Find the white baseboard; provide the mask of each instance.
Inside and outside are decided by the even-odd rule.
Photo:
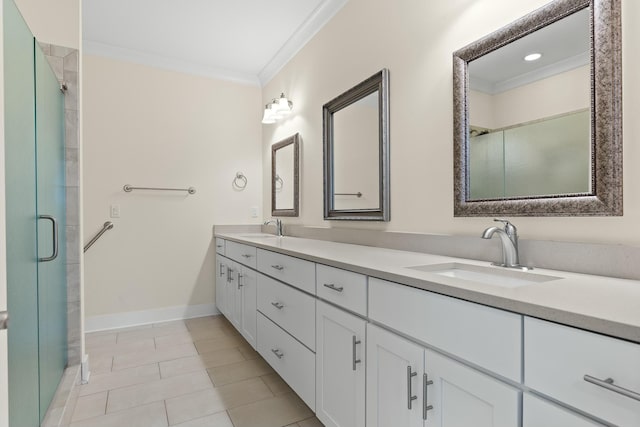
[[[110,314],[87,317],[85,319],[85,332],[93,332],[112,329],[143,325],[154,323],[220,314],[220,312],[213,303],[196,305],[167,307],[158,309]]]

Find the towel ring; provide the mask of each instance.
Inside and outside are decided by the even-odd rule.
[[[233,185],[237,188],[242,189],[246,188],[248,182],[246,176],[241,172],[237,172],[233,181]]]
[[[277,174],[276,173],[274,180],[274,185],[276,190],[282,190],[282,189],[284,185],[282,178]],[[278,184],[279,182],[279,186]]]

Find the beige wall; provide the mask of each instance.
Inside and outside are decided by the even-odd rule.
[[[450,234],[476,235],[493,222],[488,218],[453,218],[452,80],[452,52],[545,4],[548,0],[462,0],[419,2],[411,0],[352,0],[263,88],[263,104],[283,90],[294,103],[294,112],[288,119],[277,124],[263,126],[263,143],[265,147],[286,136],[300,132],[303,141],[301,203],[301,217],[284,222],[331,227],[351,227]],[[384,67],[390,69],[391,157],[391,223],[324,222],[322,212],[322,104]],[[640,2],[623,1],[623,44],[625,172],[625,216],[596,218],[518,218],[514,220],[523,238],[640,244],[640,169],[633,166],[640,163],[640,121],[632,119],[640,115],[640,57],[633,52],[640,38],[640,27],[633,22],[634,17],[640,16]],[[269,174],[269,156],[263,158],[264,176]],[[263,194],[269,194],[269,186],[265,185]]]
[[[257,223],[260,218],[250,218],[250,206],[262,206],[261,143],[261,88],[198,77],[100,57],[85,55],[84,60],[84,231],[87,241],[109,218],[111,204],[120,205],[121,218],[112,219],[115,226],[85,254],[85,297],[87,317],[99,315],[189,305],[214,303],[214,253],[211,240],[212,224]],[[196,187],[197,194],[158,192],[122,192],[123,184],[166,187]],[[242,171],[249,178],[246,190],[239,192],[231,187],[236,171]]]
[[[81,36],[80,23],[80,0],[15,0],[15,2],[29,26],[35,37],[42,42],[79,49]]]
[[[500,93],[492,95],[470,90],[470,125],[493,129],[499,129],[589,108],[590,102],[590,92],[589,88],[590,76],[590,69],[587,65]]]

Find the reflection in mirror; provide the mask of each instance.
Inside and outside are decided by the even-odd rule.
[[[334,170],[334,209],[339,210],[346,210],[367,209],[378,210],[380,206],[378,187],[379,183],[379,155],[378,148],[380,140],[378,122],[378,104],[379,90],[334,113],[333,118],[334,128],[334,148],[333,152]]]
[[[620,0],[557,0],[513,23],[454,53],[454,134],[455,216],[530,215],[622,215],[621,79],[620,34]]]
[[[372,220],[389,221],[388,133],[388,71],[384,69],[331,101],[323,106],[324,130],[324,162],[325,184],[324,188],[325,206],[325,219]]]
[[[470,128],[469,151],[470,200],[484,200],[568,194],[588,194],[591,190],[590,85],[590,35],[589,8],[584,9],[472,61],[468,64],[469,86],[469,116]]]
[[[298,216],[299,196],[299,133],[295,135],[279,142],[272,146],[272,216]]]

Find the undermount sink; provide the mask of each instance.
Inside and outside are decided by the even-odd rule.
[[[241,237],[252,238],[276,238],[280,236],[278,236],[273,234],[263,233],[246,233],[244,234],[240,234]]]
[[[552,281],[560,278],[558,277],[514,270],[502,269],[498,267],[493,268],[455,262],[452,263],[412,266],[407,268],[414,270],[432,273],[447,277],[473,282],[508,288],[513,288]]]

